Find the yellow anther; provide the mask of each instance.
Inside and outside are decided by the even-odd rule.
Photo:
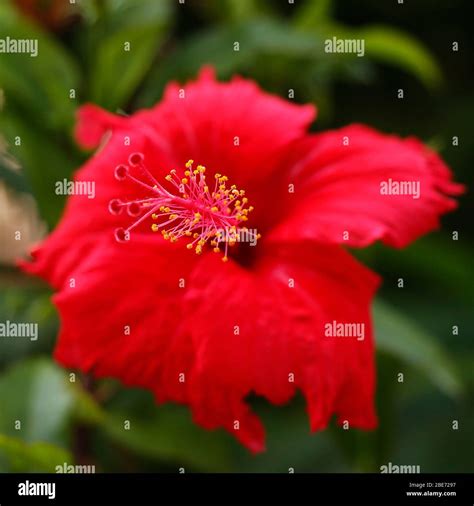
[[[218,227],[225,227],[227,234],[227,246],[234,247],[239,240],[239,230],[249,230],[245,227],[239,228],[248,219],[247,215],[255,208],[248,206],[248,198],[243,198],[245,191],[237,189],[235,184],[227,186],[228,177],[218,173],[214,174],[216,181],[216,189],[212,192],[207,184],[205,175],[206,167],[198,165],[193,169],[194,160],[190,159],[186,164],[184,174],[174,169],[164,178],[178,188],[176,199],[164,194],[163,200],[169,203],[173,201],[173,205],[161,205],[158,212],[151,214],[153,221],[165,215],[170,223],[170,231],[163,230],[163,225],[158,222],[151,225],[153,231],[160,231],[164,239],[175,242],[182,237],[188,237],[193,241],[185,246],[188,250],[194,249],[197,255],[203,253],[205,245],[209,244],[213,251],[217,253],[223,251],[222,240]],[[150,207],[155,200],[151,198],[142,203],[143,207]],[[158,194],[162,192],[161,187],[158,183],[155,188]],[[228,258],[224,251],[223,261],[228,262]],[[189,205],[181,201],[180,197],[188,200]],[[260,238],[260,234],[255,234],[256,239]]]

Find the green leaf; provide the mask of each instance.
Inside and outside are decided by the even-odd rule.
[[[21,358],[29,354],[41,352],[50,352],[57,329],[57,321],[55,312],[51,302],[49,292],[36,288],[34,278],[25,276],[13,269],[0,269],[0,321],[33,322],[38,323],[39,337],[36,342],[29,339],[9,338],[0,338],[0,366]]]
[[[229,19],[236,20],[242,20],[247,19],[258,16],[261,12],[262,8],[264,8],[266,4],[260,5],[257,0],[225,0],[218,5],[214,4],[216,8],[225,12]]]
[[[413,322],[385,303],[377,301],[374,307],[374,316],[378,349],[391,354],[421,371],[442,391],[452,397],[457,397],[462,394],[463,388],[458,373],[447,352],[437,344],[436,339],[426,333]]]
[[[311,29],[323,25],[329,21],[333,5],[333,0],[311,0],[303,4],[298,10],[294,18],[294,24],[297,28],[304,29]]]
[[[0,377],[0,397],[1,401],[0,422],[0,433],[10,436],[20,437],[27,442],[40,441],[54,443],[61,443],[65,424],[73,403],[73,397],[71,388],[66,382],[64,372],[47,359],[31,359],[20,363],[10,369]],[[21,429],[17,430],[14,425],[16,421],[21,422]]]
[[[124,107],[151,66],[155,57],[166,35],[166,30],[170,18],[171,6],[169,1],[144,0],[140,1],[132,0],[127,0],[120,2],[108,2],[104,16],[99,17],[97,25],[93,26],[87,40],[90,64],[92,68],[90,79],[91,94],[90,100],[110,109]]]
[[[106,421],[106,414],[101,407],[91,395],[80,386],[77,386],[74,390],[75,400],[72,414],[75,420],[77,420],[88,425],[98,425]]]
[[[392,28],[380,26],[372,26],[355,32],[350,38],[359,38],[365,40],[365,51],[367,56],[372,59],[398,67],[410,73],[415,76],[428,88],[432,88],[440,85],[442,78],[441,70],[432,54],[417,40],[413,37],[401,31]]]
[[[75,104],[69,97],[70,90],[78,88],[78,71],[75,63],[57,41],[21,16],[6,2],[0,2],[0,38],[23,39],[30,39],[37,40],[38,46],[38,53],[36,58],[24,53],[0,53],[0,87],[4,90],[7,103],[13,101],[28,119],[29,124],[34,123],[54,129],[64,127],[68,127],[72,124]]]
[[[56,223],[62,211],[64,196],[58,196],[55,192],[55,183],[70,176],[73,170],[79,163],[79,157],[75,158],[76,152],[73,148],[69,149],[57,142],[58,138],[50,135],[43,130],[31,128],[29,120],[15,111],[6,111],[0,115],[0,128],[10,146],[10,151],[20,163],[26,174],[30,185],[38,204],[41,216],[46,220],[51,227]],[[18,136],[21,140],[21,145],[15,145],[14,140]]]
[[[95,425],[105,421],[105,414],[90,395],[79,383],[71,383],[65,371],[46,358],[36,358],[20,362],[6,371],[0,378],[0,460],[6,456],[8,461],[7,469],[25,471],[53,471],[55,466],[74,462],[73,456],[63,448],[69,443],[70,422],[74,419],[86,424]],[[17,421],[21,423],[20,429],[16,425]]]
[[[389,264],[392,272],[403,270],[427,282],[435,283],[444,289],[455,292],[457,296],[470,300],[474,299],[474,270],[470,268],[472,264],[472,257],[473,245],[466,241],[453,241],[449,235],[435,234],[420,239],[409,248],[402,251],[390,249],[379,244],[371,247],[373,251],[381,261],[379,269]],[[432,252],[436,251],[435,256]]]
[[[102,425],[107,435],[118,443],[142,456],[165,462],[173,462],[182,466],[188,466],[200,471],[224,471],[229,469],[230,463],[229,447],[230,437],[222,431],[207,431],[197,426],[192,420],[188,408],[174,405],[157,405],[150,394],[134,390],[122,391],[119,397],[119,403],[115,403],[107,409],[107,418]],[[125,429],[124,424],[126,420],[130,421],[130,430]]]
[[[70,452],[51,444],[41,442],[28,444],[20,439],[0,434],[0,452],[4,454],[9,462],[8,463],[9,469],[14,472],[55,472],[56,466],[72,462],[73,458]]]
[[[290,467],[294,469],[296,473],[333,472],[347,472],[351,469],[346,466],[344,456],[334,444],[330,437],[329,431],[319,431],[315,433],[310,431],[306,401],[302,395],[298,394],[284,405],[275,406],[262,398],[255,397],[251,400],[252,408],[262,420],[266,431],[266,450],[256,457],[241,446],[236,449],[236,463],[235,472],[264,472],[288,473]]]
[[[365,56],[370,60],[387,64],[397,67],[411,74],[417,78],[428,88],[434,88],[440,85],[442,81],[442,72],[436,60],[429,50],[419,41],[414,37],[400,30],[381,25],[372,25],[359,29],[350,28],[330,20],[329,15],[331,2],[322,1],[314,3],[310,2],[301,8],[295,19],[294,26],[306,33],[312,33],[324,39],[331,39],[335,37],[339,39],[359,39],[364,41]],[[353,59],[354,54],[332,54],[334,60],[343,59]],[[362,62],[356,61],[357,66]]]
[[[140,96],[140,105],[150,106],[158,100],[166,83],[171,79],[193,77],[203,65],[210,64],[214,66],[219,75],[228,76],[235,72],[256,64],[260,56],[284,56],[294,58],[314,59],[319,57],[326,58],[322,41],[313,35],[293,30],[283,23],[273,20],[261,18],[246,22],[229,25],[200,32],[187,40],[156,65],[146,81],[143,91]],[[238,51],[233,49],[236,42],[240,42]]]
[[[263,16],[278,16],[278,6],[276,2],[268,2],[268,0],[220,0],[218,1],[203,2],[198,6],[200,18],[211,21],[215,25],[228,25],[229,23],[249,20]]]

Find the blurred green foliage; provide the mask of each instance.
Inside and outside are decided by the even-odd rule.
[[[0,132],[24,172],[13,172],[0,161],[0,180],[20,191],[33,194],[42,217],[53,228],[65,203],[51,192],[55,181],[68,177],[85,159],[75,146],[71,134],[76,106],[89,100],[113,111],[129,112],[157,103],[168,80],[192,78],[203,64],[214,64],[220,79],[239,73],[257,80],[264,89],[286,96],[294,88],[297,102],[316,102],[320,113],[316,129],[337,126],[357,120],[403,134],[415,133],[427,141],[435,139],[461,180],[467,181],[474,148],[467,144],[474,107],[474,92],[465,83],[473,78],[466,38],[471,28],[462,15],[462,1],[397,5],[366,0],[356,6],[330,0],[295,1],[293,5],[265,0],[187,0],[184,6],[173,0],[78,0],[74,19],[56,33],[20,13],[13,0],[0,2],[0,37],[37,38],[42,49],[37,58],[19,58],[0,53],[0,86],[6,99],[0,117]],[[122,388],[111,380],[92,385],[87,378],[72,378],[52,362],[51,355],[59,324],[47,289],[10,268],[0,269],[0,320],[37,321],[48,337],[37,342],[2,343],[0,359],[0,471],[53,471],[58,464],[89,461],[100,471],[175,471],[180,467],[195,471],[312,471],[376,471],[386,462],[421,465],[422,471],[474,471],[471,448],[474,442],[474,385],[472,233],[468,203],[445,221],[445,231],[430,235],[403,251],[395,251],[376,245],[356,255],[384,276],[385,283],[374,309],[378,352],[378,409],[381,427],[372,434],[335,428],[310,436],[302,398],[280,409],[255,399],[255,404],[268,429],[268,452],[253,458],[223,431],[207,432],[194,425],[186,408],[168,405],[157,407],[149,393]],[[324,51],[324,40],[333,36],[366,40],[366,59],[344,54],[328,56]],[[396,98],[396,89],[404,87],[407,96],[402,105]],[[459,40],[462,50],[456,54],[451,51],[452,40]],[[131,432],[122,430],[126,419],[135,427]],[[460,241],[452,241],[451,230],[460,231]],[[455,148],[450,139],[457,134],[462,142]],[[11,420],[22,420],[21,432],[12,425]],[[398,277],[407,282],[403,290],[397,288]],[[459,420],[459,430],[452,431],[452,420]],[[232,51],[233,42],[239,41],[240,51]],[[452,325],[459,326],[459,335],[453,335]],[[124,43],[130,43],[130,53],[124,52]],[[404,383],[396,380],[403,371]],[[425,19],[422,27],[415,19]]]

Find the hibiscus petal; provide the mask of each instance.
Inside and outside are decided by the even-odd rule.
[[[78,110],[76,127],[75,128],[75,136],[79,144],[86,149],[92,149],[98,147],[104,135],[107,131],[125,126],[128,120],[124,117],[112,114],[93,104],[86,104]]]
[[[403,247],[422,235],[438,227],[440,215],[455,208],[458,204],[449,197],[462,193],[463,186],[452,182],[451,172],[436,154],[416,140],[384,135],[362,125],[353,125],[342,129],[311,136],[301,144],[287,184],[294,184],[294,193],[287,194],[288,204],[292,209],[290,216],[273,231],[272,237],[277,240],[306,238],[331,243],[342,243],[352,246],[363,247],[379,239],[389,246]],[[394,194],[398,191],[409,194]]]
[[[257,179],[263,180],[277,167],[278,161],[293,141],[301,137],[315,116],[315,108],[311,105],[298,105],[264,92],[252,81],[237,77],[228,82],[216,82],[213,69],[207,66],[201,72],[197,80],[181,86],[175,82],[167,86],[163,99],[156,107],[150,119],[172,145],[180,161],[184,163],[190,158],[208,167],[210,171],[221,172],[229,177],[232,182],[243,187]]]
[[[114,239],[105,238],[95,246],[94,251],[75,273],[73,282],[64,286],[54,297],[61,319],[61,329],[55,354],[56,359],[65,367],[74,368],[98,377],[113,377],[119,379],[126,385],[147,388],[154,391],[159,401],[170,400],[184,402],[187,397],[187,383],[180,380],[180,374],[187,375],[193,358],[192,342],[183,330],[181,300],[184,293],[183,282],[199,257],[184,248],[166,242],[161,238],[140,233],[133,241],[118,244]]]
[[[192,274],[185,299],[196,358],[190,385],[191,404],[197,421],[209,428],[223,426],[254,452],[263,448],[263,431],[245,401],[250,392],[265,397],[273,403],[280,404],[287,402],[299,387],[306,397],[313,431],[324,428],[333,414],[337,414],[340,423],[347,420],[351,427],[372,428],[377,424],[373,406],[374,384],[373,341],[368,307],[378,282],[377,276],[354,260],[347,252],[336,246],[323,246],[308,242],[289,245],[277,244],[262,252],[257,266],[251,272],[232,262],[223,265],[216,256],[207,255]],[[325,337],[325,325],[334,322],[364,324],[364,340],[351,337]]]
[[[120,199],[124,202],[149,195],[136,184],[129,181],[119,181],[113,176],[116,166],[127,162],[131,153],[138,151],[143,153],[156,178],[164,178],[172,162],[163,151],[156,147],[143,130],[136,128],[131,124],[125,122],[114,131],[101,150],[87,161],[81,169],[76,172],[74,181],[94,184],[95,195],[92,199],[86,195],[74,194],[69,196],[61,221],[52,233],[38,246],[31,252],[34,262],[22,261],[18,263],[25,271],[42,277],[55,287],[60,288],[93,251],[95,244],[105,236],[113,237],[115,228],[128,227],[134,220],[124,212],[120,215],[111,215],[108,209],[111,200]],[[150,226],[150,221],[145,225]]]

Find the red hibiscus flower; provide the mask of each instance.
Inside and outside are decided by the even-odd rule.
[[[312,431],[325,428],[332,416],[354,428],[373,429],[377,423],[374,407],[374,345],[369,307],[380,279],[350,256],[343,246],[362,247],[378,240],[400,248],[439,225],[438,216],[457,207],[451,196],[461,193],[463,188],[452,181],[450,171],[438,156],[416,140],[384,135],[358,124],[320,134],[306,133],[315,115],[314,107],[296,105],[263,92],[253,82],[236,77],[229,83],[217,83],[211,69],[205,69],[196,81],[183,87],[170,83],[159,105],[127,117],[116,116],[89,104],[81,108],[76,132],[79,143],[86,148],[102,147],[77,173],[76,182],[95,182],[95,198],[70,196],[61,224],[33,253],[34,260],[22,268],[46,279],[58,290],[54,298],[63,322],[55,355],[60,364],[102,377],[118,377],[124,384],[152,389],[158,402],[173,401],[189,405],[195,421],[207,429],[224,427],[253,452],[264,448],[264,428],[245,400],[253,393],[275,404],[287,403],[299,388],[306,398]]]

